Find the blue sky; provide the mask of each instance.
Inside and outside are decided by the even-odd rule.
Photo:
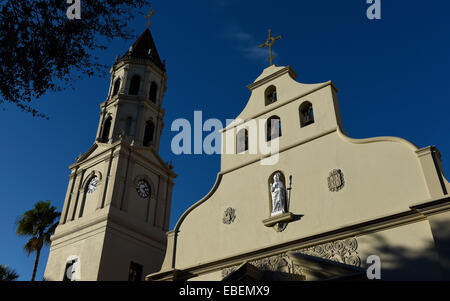
[[[450,61],[450,28],[448,18],[450,3],[446,1],[432,1],[382,0],[382,20],[368,20],[366,16],[366,0],[338,1],[332,0],[280,0],[276,1],[200,0],[195,1],[155,0],[152,5],[156,12],[153,18],[151,30],[161,57],[167,60],[168,88],[163,105],[166,111],[165,123],[160,152],[165,161],[172,160],[178,174],[172,200],[171,228],[188,207],[203,197],[212,187],[220,168],[220,157],[203,155],[176,156],[171,153],[170,142],[176,134],[169,131],[172,121],[178,118],[193,120],[195,110],[203,111],[203,118],[233,119],[244,107],[250,94],[245,85],[252,83],[267,65],[267,53],[256,47],[265,41],[269,27],[275,35],[283,34],[283,38],[275,46],[277,65],[290,65],[298,74],[297,80],[304,83],[314,83],[332,80],[339,90],[339,100],[344,128],[351,137],[396,136],[408,139],[420,147],[436,145],[442,154],[444,170],[450,172],[450,147],[448,114],[450,107],[450,87],[448,80]],[[69,167],[79,154],[87,151],[94,141],[99,118],[99,104],[105,100],[109,82],[109,69],[97,77],[74,81],[74,88],[58,93],[49,93],[33,104],[51,117],[49,121],[31,117],[12,106],[4,105],[0,111],[0,124],[2,131],[0,154],[0,190],[3,208],[0,212],[0,263],[9,265],[20,274],[20,280],[31,279],[34,256],[28,258],[22,248],[27,239],[16,237],[14,222],[21,213],[30,209],[37,200],[50,200],[61,211],[68,183]],[[116,56],[125,52],[133,41],[116,40],[108,44],[108,50],[97,53],[104,64],[112,65]],[[138,16],[130,25],[138,36],[145,28],[146,21],[143,16]],[[48,254],[48,247],[42,253],[37,279],[42,279]]]

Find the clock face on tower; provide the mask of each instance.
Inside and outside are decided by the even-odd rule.
[[[150,195],[150,188],[148,183],[144,180],[140,180],[137,184],[136,190],[137,190],[138,195],[142,198],[148,198]]]
[[[98,177],[96,176],[92,178],[89,183],[87,188],[87,192],[90,194],[92,194],[97,189],[98,181]]]

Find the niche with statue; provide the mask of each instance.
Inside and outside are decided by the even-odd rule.
[[[294,220],[294,213],[289,212],[290,198],[290,193],[291,187],[292,177],[289,178],[289,187],[287,188],[285,175],[281,171],[277,171],[270,175],[268,181],[269,201],[269,212],[270,218],[263,220],[263,224],[267,227],[272,227],[278,232],[284,231],[288,224],[290,222]]]

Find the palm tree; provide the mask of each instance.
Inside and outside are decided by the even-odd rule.
[[[49,245],[51,236],[54,232],[57,226],[57,220],[61,213],[56,211],[56,207],[50,205],[50,201],[45,202],[39,201],[34,206],[34,208],[24,213],[16,222],[17,226],[16,234],[20,236],[32,236],[24,246],[24,249],[27,253],[28,257],[32,252],[36,252],[36,257],[31,281],[35,280],[41,250],[44,245]]]
[[[0,281],[12,281],[16,280],[19,276],[14,270],[5,265],[0,264]]]

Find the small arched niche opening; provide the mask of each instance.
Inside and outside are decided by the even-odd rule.
[[[121,83],[121,79],[119,77],[115,82],[114,84],[112,96],[114,96],[118,95],[120,88]]]
[[[150,86],[149,96],[149,100],[154,103],[158,102],[157,101],[158,85],[154,82],[152,82]]]
[[[154,140],[154,134],[155,128],[154,123],[150,120],[146,122],[145,127],[143,145],[147,147],[148,147],[152,145]]]
[[[299,108],[300,124],[300,125],[302,128],[312,124],[315,122],[314,117],[314,113],[312,104],[308,101],[302,103]]]
[[[99,142],[106,143],[109,141],[109,137],[112,123],[112,117],[110,116],[108,116],[105,120],[103,124],[101,137]]]
[[[280,117],[276,116],[272,116],[267,120],[266,127],[266,141],[270,141],[274,139],[278,138],[282,136],[281,122]]]
[[[138,95],[139,93],[141,79],[139,75],[134,75],[132,78],[130,85],[129,94],[130,95]]]
[[[265,104],[266,106],[271,104],[277,102],[277,91],[275,86],[274,85],[270,85],[265,91]]]
[[[237,134],[236,138],[237,142],[236,140],[237,154],[242,153],[248,150],[248,130],[246,129],[241,129]]]

